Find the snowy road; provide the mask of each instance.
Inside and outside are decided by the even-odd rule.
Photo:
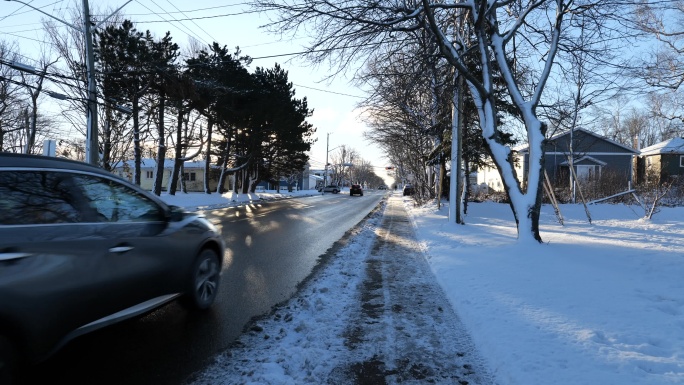
[[[491,384],[490,379],[468,335],[450,306],[428,265],[418,244],[400,197],[390,197],[386,205],[369,217],[329,262],[296,296],[267,317],[255,322],[232,349],[217,357],[215,363],[192,378],[191,384],[421,384],[425,383],[450,384]]]

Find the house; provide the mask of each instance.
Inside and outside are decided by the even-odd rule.
[[[664,141],[648,147],[641,149],[635,163],[636,179],[640,183],[645,181],[648,173],[651,169],[658,174],[660,183],[671,177],[684,175],[684,138],[679,137]]]
[[[307,162],[303,170],[299,173],[298,173],[294,179],[289,181],[291,183],[294,190],[303,190],[316,189],[323,179],[324,178],[318,175],[318,171],[310,169],[309,163]],[[281,177],[277,184],[272,182],[262,180],[256,187],[261,187],[267,190],[274,190],[278,188],[283,189],[288,189],[288,181],[286,177]]]
[[[184,162],[183,169],[185,183],[187,191],[196,192],[204,191],[204,178],[205,162],[203,161],[188,161]],[[141,165],[140,187],[147,190],[153,190],[154,174],[157,164],[156,159],[148,158],[142,158]],[[133,181],[134,160],[129,160],[118,164],[113,170],[113,173],[120,176],[129,181]],[[168,190],[168,182],[173,169],[174,160],[166,159],[164,162],[164,170],[162,182],[162,188],[164,191]],[[209,186],[212,191],[216,191],[218,180],[210,180]]]
[[[570,161],[571,145],[572,143],[572,166],[579,180],[595,180],[608,173],[612,173],[620,178],[624,178],[624,185],[626,189],[632,179],[633,172],[632,159],[638,152],[630,147],[623,145],[585,129],[581,128],[555,135],[544,142],[544,167],[553,185],[571,185]],[[496,168],[491,168],[478,171],[477,183],[486,185],[496,191],[503,191],[503,184]],[[516,153],[515,167],[518,178],[526,178],[529,167],[529,147],[525,145],[513,149]],[[523,180],[523,184],[528,181]]]

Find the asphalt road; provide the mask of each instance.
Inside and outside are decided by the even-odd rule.
[[[245,324],[253,317],[267,313],[272,306],[289,298],[296,292],[297,285],[305,279],[327,251],[378,204],[383,193],[367,191],[363,197],[351,197],[346,194],[328,194],[274,201],[212,211],[205,214],[221,228],[227,244],[221,287],[215,306],[206,313],[190,313],[174,302],[141,318],[128,321],[78,338],[47,361],[27,371],[19,384],[29,385],[51,383],[85,384],[178,385],[209,363],[216,354],[225,349],[240,335]]]

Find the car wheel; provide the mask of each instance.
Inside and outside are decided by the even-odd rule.
[[[15,358],[15,352],[12,345],[8,339],[0,334],[0,384],[11,384],[13,379],[13,374],[15,367],[16,363]]]
[[[220,278],[220,265],[219,258],[214,250],[204,249],[199,255],[194,263],[188,289],[182,301],[185,306],[191,309],[202,310],[208,309],[213,303],[217,295]]]

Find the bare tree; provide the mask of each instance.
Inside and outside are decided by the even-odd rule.
[[[346,145],[342,145],[331,155],[330,159],[331,165],[329,166],[331,170],[331,178],[333,183],[341,186],[345,184],[345,182],[352,183],[350,171],[351,167],[360,159],[359,153],[354,149]]]
[[[638,64],[636,74],[648,85],[654,88],[653,94],[660,93],[661,97],[660,102],[667,100],[681,99],[684,92],[682,86],[684,82],[684,0],[661,1],[651,0],[640,0],[634,7],[633,15],[630,21],[634,23],[634,30],[646,34],[652,39],[649,48],[648,56]],[[681,128],[684,123],[684,113],[680,102],[672,104],[676,108],[652,108],[657,117],[677,122],[680,128],[669,133],[668,138],[683,133]],[[655,100],[650,98],[651,103]]]
[[[659,44],[652,45],[649,58],[643,64],[642,77],[652,86],[677,90],[684,84],[684,1],[680,0],[665,1],[649,0],[641,0],[635,4],[632,21],[637,29],[654,37]]]
[[[401,157],[416,160],[407,165],[414,176],[414,185],[416,192],[413,196],[419,203],[439,196],[441,177],[444,173],[445,160],[442,156],[444,135],[450,125],[452,82],[453,72],[444,60],[440,58],[432,35],[423,29],[413,34],[414,38],[394,44],[388,44],[387,48],[377,50],[367,63],[366,70],[358,77],[373,90],[368,98],[360,105],[369,112],[362,116],[372,131],[365,134],[367,138],[381,146],[396,146],[397,152],[408,151]],[[402,137],[402,130],[410,130],[417,136],[424,139],[405,143],[398,142],[395,138]]]
[[[0,68],[0,152],[5,151],[11,151],[11,147],[14,142],[10,139],[20,128],[20,118],[22,107],[22,102],[25,97],[21,93],[21,85],[18,72],[10,67],[7,63],[16,61],[18,56],[18,51],[15,45],[4,41],[0,41],[0,60],[3,64]]]
[[[21,72],[20,75],[25,89],[28,96],[30,112],[27,112],[27,119],[30,123],[27,124],[26,140],[25,142],[24,153],[29,154],[34,152],[38,127],[38,100],[43,90],[43,86],[46,79],[48,69],[58,61],[56,60],[49,61],[43,53],[43,57],[40,61],[40,69],[34,73]]]
[[[468,87],[477,107],[483,138],[488,144],[509,196],[520,239],[541,241],[539,230],[543,160],[542,145],[548,125],[539,118],[537,110],[563,41],[573,39],[573,26],[565,19],[583,14],[591,17],[586,28],[599,28],[610,21],[621,4],[608,1],[602,2],[562,0],[490,1],[473,0],[465,1],[348,1],[343,3],[321,0],[284,1],[262,0],[255,4],[262,9],[279,11],[279,18],[270,25],[275,31],[283,33],[308,27],[313,39],[305,54],[316,64],[328,59],[342,69],[376,49],[384,42],[394,40],[396,34],[425,29],[434,35],[441,53],[456,70],[465,77]],[[529,149],[529,167],[521,182],[516,176],[510,147],[501,141],[502,133],[494,90],[496,76],[502,76],[512,104],[522,118]],[[524,59],[538,66],[527,77],[528,84],[520,84],[514,73],[515,61]],[[469,60],[476,60],[478,71],[471,71],[465,63]]]

